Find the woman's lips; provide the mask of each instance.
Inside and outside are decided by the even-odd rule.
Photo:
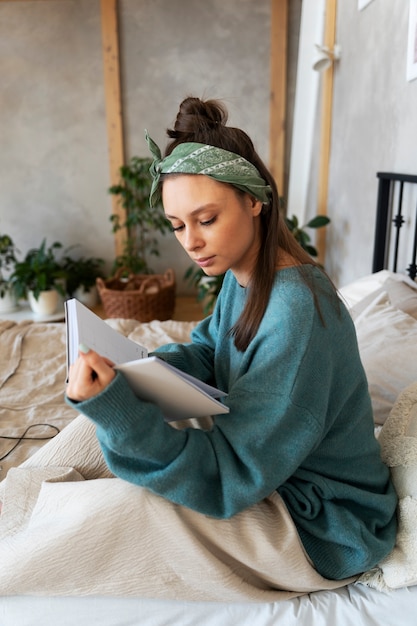
[[[213,264],[214,260],[214,256],[209,256],[211,257],[200,258],[202,259],[196,259],[195,261],[201,268],[207,267]]]

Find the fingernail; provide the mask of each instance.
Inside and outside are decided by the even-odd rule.
[[[80,344],[79,345],[79,351],[85,354],[87,354],[90,350],[90,348],[84,344],[82,343]]]

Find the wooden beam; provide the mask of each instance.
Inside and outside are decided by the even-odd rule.
[[[110,176],[111,185],[117,184],[120,179],[119,171],[125,160],[124,147],[123,124],[120,71],[118,21],[118,0],[101,0],[102,53],[103,58],[105,101],[108,143]],[[123,253],[126,233],[123,229],[115,233],[115,250],[116,256]],[[120,207],[117,197],[112,194],[112,211],[123,219],[124,215],[124,209]]]
[[[321,215],[327,215],[328,201],[328,188],[331,145],[332,114],[333,96],[334,66],[334,62],[323,72],[322,83],[320,154],[319,169],[317,213]],[[337,0],[326,0],[324,39],[323,45],[333,52],[336,41],[336,22]],[[317,230],[316,246],[318,251],[318,259],[320,263],[324,265],[326,246],[326,228]]]
[[[284,194],[285,157],[286,123],[287,64],[288,16],[288,0],[271,0],[271,27],[270,34],[271,38],[270,51],[270,114],[269,161],[270,169],[278,186],[280,195]]]

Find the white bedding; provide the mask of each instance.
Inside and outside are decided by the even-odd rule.
[[[333,591],[323,591],[291,600],[269,604],[231,603],[190,603],[186,602],[103,597],[74,598],[16,597],[0,597],[0,626],[416,626],[417,587],[406,588],[395,591],[395,595],[382,593],[359,585],[349,586]]]
[[[196,626],[230,626],[234,625],[267,626],[280,623],[289,626],[300,624],[318,626],[332,624],[339,626],[416,625],[417,580],[406,588],[400,581],[396,591],[382,592],[357,583],[338,590],[319,592],[290,600],[271,603],[248,603],[186,602],[117,597],[56,597],[0,596],[0,625],[7,626],[41,625],[45,626],[73,624],[77,625],[124,626],[139,624],[146,626]],[[0,409],[1,431],[19,435],[27,425],[43,422],[65,428],[77,415],[63,401],[65,370],[64,328],[62,324],[14,324],[10,322],[0,322]],[[381,273],[368,278],[368,286],[364,289],[365,280],[344,291],[344,297],[355,309],[354,314],[362,325],[362,340],[364,345],[377,326],[381,329],[381,310],[386,314],[387,307],[401,307],[409,293],[400,300],[385,290],[387,279],[397,280],[397,276]],[[376,370],[389,371],[389,361],[379,362],[377,356],[367,354],[368,365],[375,380],[373,401],[380,402],[381,389],[385,394],[383,411],[378,411],[382,427],[397,396],[409,383],[409,378],[417,382],[416,334],[413,344],[413,310],[409,308],[407,313],[412,319],[400,317],[411,333],[401,357],[411,363],[411,373],[407,369],[406,380],[398,376],[387,397],[383,381]],[[187,340],[194,323],[168,322],[153,322],[146,324],[123,320],[109,320],[110,324],[124,334],[146,346],[151,350],[162,343]],[[28,442],[23,442],[3,461],[0,479],[4,478],[9,467],[15,467],[32,456],[45,442]],[[87,480],[107,475],[98,457],[74,468]],[[0,457],[11,447],[11,442],[1,441]],[[50,434],[50,426],[37,428],[36,434]],[[48,448],[47,443],[34,457],[40,459]],[[382,571],[370,583],[381,582]],[[394,469],[403,479],[404,468]],[[70,426],[63,434],[67,435],[72,431]],[[31,459],[24,466],[31,468]],[[0,497],[4,485],[0,484]],[[6,345],[8,358],[4,357]]]

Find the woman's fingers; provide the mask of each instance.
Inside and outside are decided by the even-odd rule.
[[[94,351],[84,346],[80,346],[80,356],[70,368],[69,377],[66,393],[69,398],[76,401],[84,401],[96,395],[105,389],[115,376],[113,364],[109,359],[102,357]]]

